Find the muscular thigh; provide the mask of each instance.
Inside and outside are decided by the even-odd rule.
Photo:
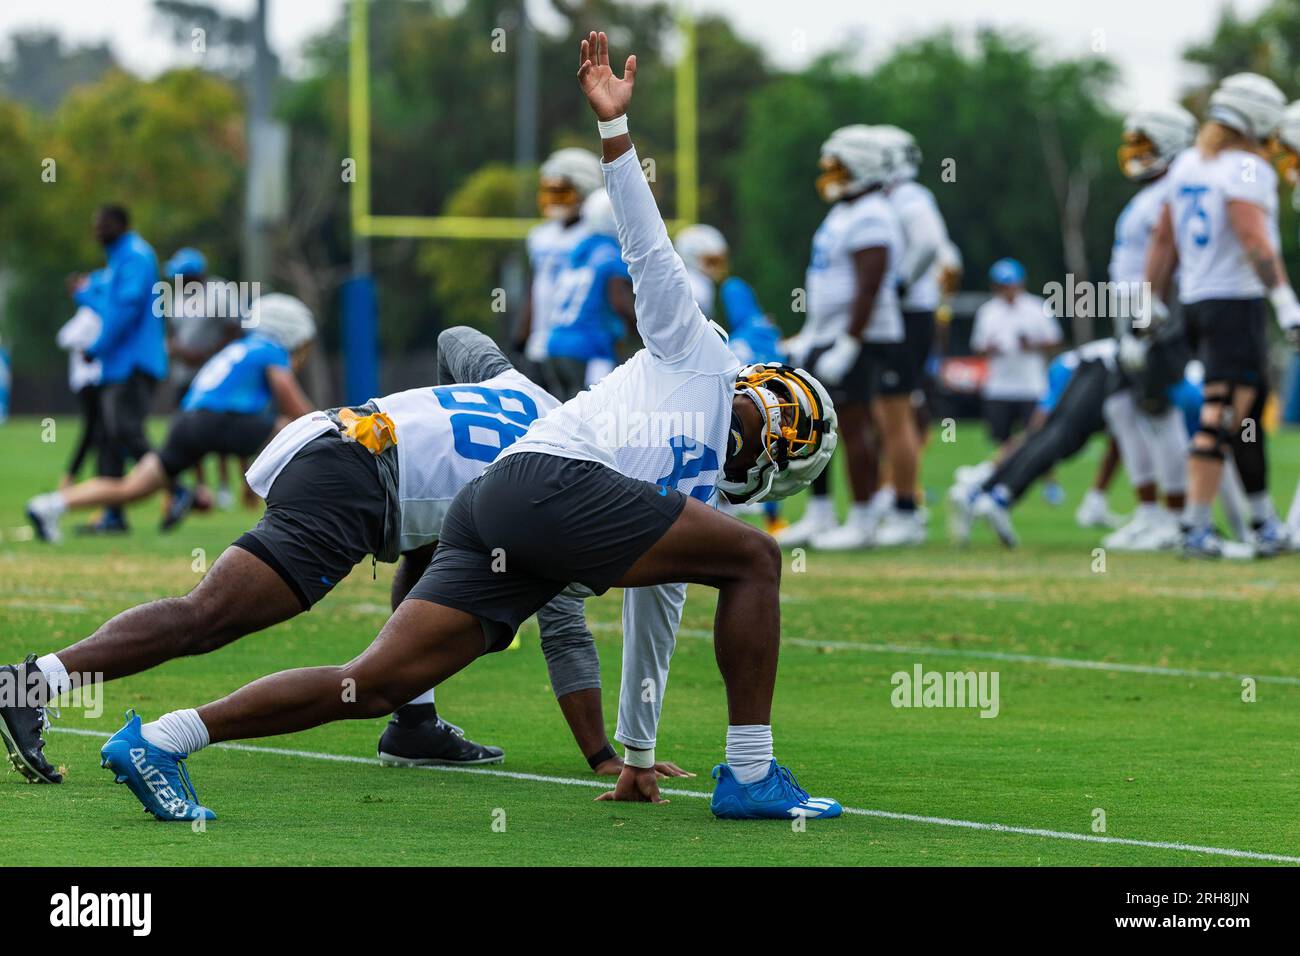
[[[636,587],[679,582],[705,584],[714,587],[747,574],[758,559],[775,556],[779,564],[779,550],[772,538],[747,523],[723,513],[696,499],[688,499],[684,509],[666,533],[630,567],[618,583],[621,587]]]

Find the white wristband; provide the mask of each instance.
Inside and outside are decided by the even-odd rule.
[[[655,752],[653,747],[647,750],[639,750],[629,747],[625,747],[625,763],[629,766],[635,767],[641,769],[648,769],[655,767]]]
[[[626,114],[622,114],[614,119],[609,121],[598,120],[598,128],[602,139],[614,138],[628,133],[628,120]]]
[[[1300,305],[1295,292],[1290,285],[1285,282],[1276,287],[1270,292],[1269,299],[1275,311],[1279,317],[1286,313],[1294,310]]]

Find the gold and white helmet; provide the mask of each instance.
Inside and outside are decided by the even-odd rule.
[[[1289,105],[1284,112],[1273,145],[1275,156],[1275,163],[1280,176],[1292,189],[1292,202],[1294,207],[1300,211],[1300,99]]]
[[[1193,143],[1196,133],[1196,121],[1192,114],[1176,103],[1160,103],[1142,107],[1129,114],[1125,119],[1122,143],[1118,151],[1118,161],[1124,175],[1131,180],[1144,181],[1152,179],[1163,173],[1178,154]]]
[[[762,445],[753,463],[742,473],[726,468],[717,488],[731,504],[781,499],[801,491],[820,475],[830,461],[837,443],[837,421],[833,404],[825,388],[809,372],[776,362],[745,366],[738,374],[734,394],[745,396],[756,404],[764,423],[760,435],[747,439],[733,414],[727,459],[732,460],[745,451],[745,441],[761,441]]]

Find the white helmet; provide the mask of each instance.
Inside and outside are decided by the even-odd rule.
[[[581,220],[588,230],[594,234],[617,237],[617,227],[611,201],[605,189],[601,188],[591,192],[583,202],[581,209]]]
[[[730,503],[739,503],[781,499],[796,493],[811,484],[822,472],[830,461],[837,443],[837,418],[830,396],[820,382],[804,370],[773,362],[749,365],[739,371],[734,394],[744,395],[754,402],[765,423],[760,437],[763,446],[753,464],[741,475],[725,469],[717,488]],[[745,437],[733,414],[727,457],[731,459],[743,450]]]
[[[1286,104],[1285,96],[1272,80],[1255,73],[1238,73],[1223,79],[1211,96],[1209,102],[1208,118],[1258,141],[1266,141],[1277,128]]]
[[[540,169],[541,178],[551,178],[568,180],[577,190],[581,199],[603,187],[603,175],[600,159],[593,153],[583,148],[571,147],[558,150],[545,160]]]
[[[257,297],[244,324],[245,328],[268,337],[282,345],[287,351],[292,352],[311,341],[316,336],[316,326],[310,309],[295,297],[280,293],[271,293]]]
[[[1118,152],[1119,165],[1127,178],[1139,181],[1149,180],[1164,172],[1177,154],[1191,145],[1196,136],[1196,121],[1192,114],[1176,103],[1159,103],[1142,107],[1129,114],[1125,119],[1122,144]]]
[[[855,124],[835,130],[821,148],[821,165],[824,171],[817,181],[818,191],[825,201],[834,202],[846,195],[860,192],[872,186],[884,184],[891,176],[891,139],[876,128],[861,124]]]
[[[890,148],[891,181],[897,182],[914,180],[918,176],[922,157],[921,151],[912,134],[896,126],[886,124],[874,127],[889,140]]]
[[[725,260],[729,250],[725,238],[720,231],[710,225],[696,224],[683,228],[677,235],[674,242],[677,253],[689,269],[701,272],[707,272],[710,266]]]

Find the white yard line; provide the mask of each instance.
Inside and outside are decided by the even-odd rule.
[[[1068,668],[1187,678],[1240,680],[1248,676],[1258,683],[1300,686],[1300,677],[1280,675],[1263,675],[1239,672],[1189,669],[1106,661],[1101,661],[976,649],[897,644],[808,639],[783,636],[780,643],[792,646],[873,653],[982,659]],[[679,630],[679,637],[712,640],[712,632],[701,629],[684,628]],[[621,625],[604,622],[591,622],[592,629],[603,631],[621,631]]]
[[[963,820],[880,810],[844,807],[845,814],[887,819],[922,824],[1099,844],[1120,845],[1262,861],[1300,864],[1300,857],[1176,842],[1139,840]],[[607,781],[542,775],[479,767],[439,766],[418,769],[489,776],[530,782],[601,789],[607,789],[612,785]],[[258,754],[365,765],[379,765],[379,761],[374,758],[233,743],[218,743],[213,748]],[[672,788],[661,788],[662,795],[707,799],[710,793]],[[107,739],[103,732],[82,728],[54,727],[57,732]]]

